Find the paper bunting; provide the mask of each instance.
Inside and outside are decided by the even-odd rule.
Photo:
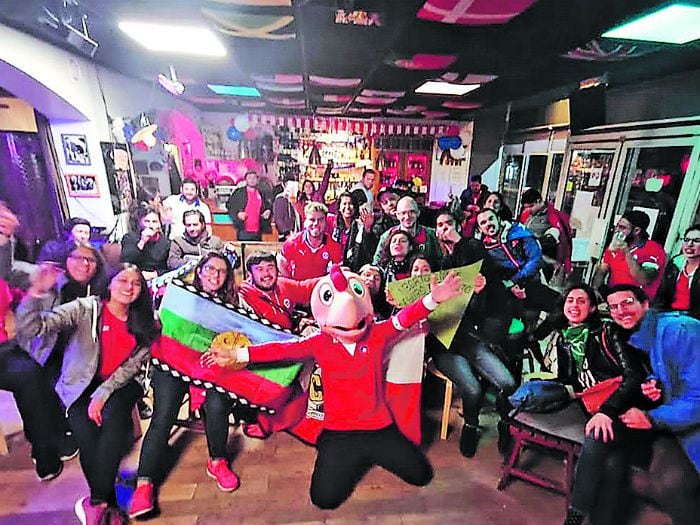
[[[324,94],[323,97],[324,102],[328,102],[343,103],[349,102],[352,98],[352,96],[348,95],[344,95]]]
[[[475,109],[481,107],[481,104],[477,102],[463,102],[451,101],[447,101],[442,103],[442,107],[453,109]]]
[[[289,85],[290,84],[303,84],[303,76],[296,74],[275,74],[273,75],[252,75],[252,79],[256,82],[269,83]]]
[[[364,89],[361,91],[361,95],[369,97],[379,97],[398,98],[402,97],[405,93],[405,91],[386,91],[378,90]]]
[[[446,82],[463,85],[480,84],[484,84],[492,81],[498,78],[497,75],[481,74],[471,74],[461,75],[455,72],[448,72],[441,75],[440,79]]]
[[[524,11],[537,0],[427,0],[416,16],[420,19],[450,24],[467,25],[481,25],[504,24]]]
[[[356,102],[369,105],[385,105],[390,104],[396,102],[397,98],[389,98],[377,97],[361,96],[361,95],[356,97]]]
[[[290,93],[298,93],[303,92],[303,84],[293,85],[295,84],[278,84],[272,83],[256,82],[256,87],[261,90],[277,92]]]

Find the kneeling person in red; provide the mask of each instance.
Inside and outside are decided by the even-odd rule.
[[[312,294],[311,303],[312,313],[322,332],[309,338],[285,343],[270,343],[232,350],[213,348],[201,358],[204,364],[241,368],[252,362],[314,359],[323,371],[325,416],[322,432],[317,443],[318,453],[311,483],[311,500],[316,506],[326,509],[336,509],[351,495],[358,481],[374,465],[382,466],[408,483],[419,486],[427,485],[433,477],[432,468],[422,451],[398,430],[385,397],[385,381],[384,358],[390,343],[404,330],[424,319],[441,303],[461,294],[461,279],[451,272],[439,285],[433,276],[430,294],[385,321],[375,323],[373,309],[369,292],[359,277],[334,265],[329,275],[319,280]]]

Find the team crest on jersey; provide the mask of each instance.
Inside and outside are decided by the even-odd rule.
[[[325,252],[325,250],[322,254],[323,259],[325,260],[329,260],[329,256],[328,252]]]
[[[283,303],[286,308],[290,308],[291,306],[291,301],[287,298],[286,297],[283,301]]]

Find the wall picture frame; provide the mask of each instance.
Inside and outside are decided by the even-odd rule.
[[[100,196],[99,188],[96,174],[65,174],[67,192],[70,197],[79,197],[96,198]]]
[[[72,165],[87,166],[91,165],[86,136],[82,134],[61,134],[61,140],[65,159],[67,165]]]

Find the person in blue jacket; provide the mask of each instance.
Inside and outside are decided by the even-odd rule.
[[[685,453],[677,455],[677,460],[672,463],[652,460],[649,477],[654,480],[652,495],[664,510],[671,515],[674,525],[697,523],[700,506],[700,321],[682,312],[658,312],[649,308],[648,298],[641,288],[631,285],[617,285],[608,290],[607,299],[613,321],[631,333],[629,344],[648,355],[653,373],[652,377],[642,385],[642,393],[652,401],[660,402],[656,407],[646,411],[639,408],[630,408],[619,417],[628,428],[655,431],[657,442],[666,435],[675,437]],[[654,452],[656,456],[658,448],[655,443]]]

